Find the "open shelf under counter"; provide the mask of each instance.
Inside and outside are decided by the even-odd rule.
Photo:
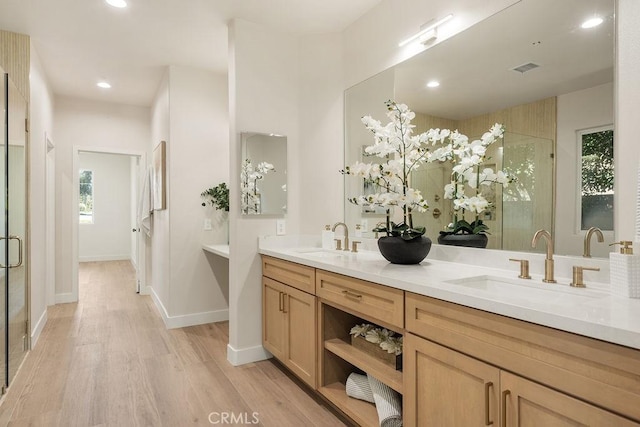
[[[403,382],[402,371],[399,371],[384,363],[375,357],[355,347],[339,338],[325,340],[324,345],[325,349],[338,356],[346,361],[377,379],[399,393],[403,395]]]
[[[225,258],[229,259],[230,250],[228,244],[203,244],[202,249],[206,251],[222,257]]]
[[[319,392],[335,405],[354,421],[361,426],[379,426],[379,419],[375,404],[350,397],[346,394],[345,384],[338,382],[319,387]]]

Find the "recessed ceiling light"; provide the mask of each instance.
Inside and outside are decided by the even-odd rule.
[[[127,7],[127,4],[125,0],[106,0],[107,3],[112,6],[118,8],[123,8]]]
[[[440,82],[438,81],[432,80],[434,81],[430,81],[427,83],[427,87],[432,88],[438,87],[440,84]]]
[[[599,17],[595,17],[590,19],[589,19],[584,22],[581,24],[581,28],[586,29],[592,28],[597,26],[603,23],[603,18]]]
[[[101,81],[97,83],[97,86],[101,88],[108,89],[112,87],[108,82],[104,81]]]

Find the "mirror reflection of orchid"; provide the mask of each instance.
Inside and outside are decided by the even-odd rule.
[[[487,188],[496,183],[505,186],[514,180],[503,171],[482,167],[486,159],[487,147],[503,137],[504,127],[497,123],[478,140],[469,141],[468,137],[460,132],[447,129],[432,129],[417,135],[412,135],[414,126],[410,123],[416,116],[405,104],[387,101],[389,123],[384,125],[367,115],[361,119],[366,128],[374,133],[374,144],[365,148],[365,153],[382,159],[380,163],[365,163],[357,162],[341,171],[344,175],[353,175],[364,179],[366,184],[375,187],[375,193],[349,198],[350,202],[360,206],[386,208],[387,222],[372,231],[386,232],[388,236],[399,236],[406,240],[411,240],[424,234],[426,230],[421,226],[415,227],[412,220],[412,211],[425,212],[429,206],[420,192],[409,185],[410,174],[425,163],[450,161],[453,165],[450,184],[446,184],[444,197],[453,201],[454,221],[443,234],[484,234],[489,229],[478,216],[492,206],[482,193],[483,187]],[[395,206],[402,208],[404,221],[397,225],[390,221],[390,209]],[[469,224],[464,218],[465,210],[475,214],[475,220]],[[466,194],[470,188],[472,195]]]
[[[489,187],[493,184],[500,184],[506,186],[515,179],[501,170],[482,167],[486,159],[487,148],[497,140],[503,138],[505,128],[500,124],[496,124],[479,139],[470,141],[466,135],[446,129],[435,130],[438,136],[434,138],[443,144],[432,152],[429,161],[448,161],[453,164],[450,183],[444,186],[444,198],[452,200],[454,213],[453,221],[442,234],[483,234],[487,232],[488,228],[480,218],[480,214],[490,208],[491,204],[483,195],[483,187]],[[469,223],[464,218],[464,214],[467,210],[475,216],[474,222]],[[466,193],[470,190],[471,194]]]
[[[264,178],[266,174],[271,171],[275,171],[274,165],[266,162],[261,162],[254,166],[250,159],[245,159],[241,168],[241,208],[243,213],[248,214],[257,214],[261,211],[260,207],[261,203],[258,182]]]

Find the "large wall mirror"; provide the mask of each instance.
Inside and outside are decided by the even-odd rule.
[[[456,129],[472,138],[478,138],[496,122],[506,126],[505,139],[491,147],[489,166],[507,170],[519,180],[507,188],[495,188],[490,195],[493,206],[482,218],[490,226],[489,248],[532,252],[531,239],[537,229],[544,228],[554,233],[557,254],[582,255],[585,230],[591,226],[599,226],[610,242],[613,238],[613,132],[614,0],[522,0],[467,30],[347,90],[345,94],[345,164],[363,160],[363,147],[374,142],[360,121],[361,116],[370,115],[386,124],[384,101],[391,99],[408,105],[416,114],[414,133],[434,128]],[[429,211],[413,218],[427,227],[427,235],[435,241],[439,232],[452,220],[451,201],[443,199],[443,187],[449,180],[450,172],[445,166],[433,163],[412,175],[412,186],[420,189],[430,205]],[[346,203],[345,220],[350,224],[365,224],[369,230],[384,218],[381,213]],[[345,196],[352,197],[366,190],[358,180],[348,176],[345,182]],[[581,23],[594,16],[604,17],[604,23],[592,28],[582,28]],[[609,246],[593,242],[592,254],[607,257]],[[433,79],[441,84],[434,88],[426,87]],[[603,155],[612,158],[604,169]]]
[[[283,216],[287,209],[287,189],[286,185],[287,157],[287,136],[249,132],[241,133],[242,162],[241,167],[241,212],[246,215],[260,215]]]

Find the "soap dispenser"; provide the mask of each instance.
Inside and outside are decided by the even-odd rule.
[[[640,255],[633,255],[632,241],[621,241],[610,244],[610,246],[617,245],[621,245],[620,253],[610,253],[610,283],[612,293],[618,295],[631,298],[640,298]]]
[[[322,248],[326,250],[334,249],[333,248],[335,234],[331,229],[331,225],[326,225],[325,228],[322,233]]]

